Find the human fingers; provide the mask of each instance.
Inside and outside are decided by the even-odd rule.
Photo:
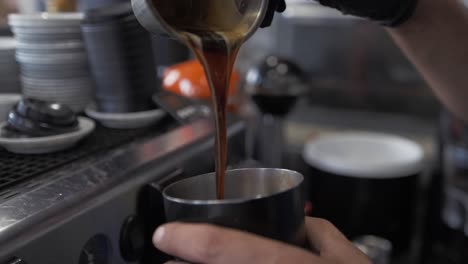
[[[278,264],[282,263],[311,264],[323,264],[317,256],[305,250],[266,238],[260,237],[236,230],[222,228],[214,226],[202,224],[190,224],[172,223],[160,227],[155,233],[153,240],[156,247],[169,254],[194,263],[213,264],[236,264],[240,263],[249,264]]]
[[[333,224],[326,220],[317,218],[312,218],[308,217],[306,220],[306,227],[308,239],[311,246],[324,260],[333,261],[333,263],[362,264],[370,264],[370,262],[366,255],[354,246]]]

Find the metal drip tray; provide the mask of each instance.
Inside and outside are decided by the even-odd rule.
[[[37,187],[38,183],[34,180],[38,177],[60,167],[93,155],[105,151],[121,146],[134,140],[163,133],[169,129],[170,125],[166,124],[157,126],[159,127],[127,130],[117,130],[105,128],[98,125],[94,133],[75,147],[65,151],[43,155],[21,155],[12,153],[0,148],[0,201],[11,198],[19,193],[18,189],[25,187]]]

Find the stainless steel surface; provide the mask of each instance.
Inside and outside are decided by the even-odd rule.
[[[294,171],[282,169],[257,168],[253,169],[242,169],[227,171],[225,181],[225,200],[216,200],[216,181],[214,173],[207,174],[186,179],[175,183],[165,188],[163,194],[165,198],[173,202],[191,204],[226,204],[241,203],[276,195],[298,187],[303,182],[304,178],[300,173]]]
[[[76,218],[93,208],[106,204],[116,203],[115,196],[120,193],[137,188],[153,180],[156,175],[164,176],[176,166],[195,153],[193,147],[195,143],[208,147],[213,145],[213,141],[210,137],[214,131],[210,120],[204,119],[175,130],[160,137],[142,140],[101,155],[91,157],[78,163],[74,163],[38,179],[42,185],[23,194],[12,198],[0,204],[0,259],[12,257],[8,255],[29,244],[29,249],[40,252],[42,248],[58,245],[41,244],[39,238],[52,234],[56,237],[65,234],[63,230],[59,233],[53,233],[55,229],[67,223],[76,223],[67,225],[66,230],[72,232],[83,232],[94,225],[78,224]],[[105,218],[116,217],[115,214],[123,214],[123,209],[115,206],[105,212],[105,217],[92,220],[98,232],[114,232],[112,239],[118,240],[118,231],[121,223],[109,223],[105,228],[99,221],[106,221]],[[242,122],[234,122],[229,130],[229,136],[242,130],[244,126]],[[177,162],[166,162],[178,154]],[[66,240],[79,238],[62,237]],[[117,251],[114,256],[119,256]],[[67,258],[73,259],[74,255]],[[128,200],[125,204],[132,202]],[[26,251],[19,251],[25,254]]]
[[[208,223],[252,233],[298,246],[306,246],[306,240],[304,202],[302,191],[304,177],[298,172],[282,169],[271,169],[260,168],[256,169],[243,169],[227,171],[225,181],[225,200],[217,200],[216,183],[216,175],[213,173],[182,180],[168,186],[163,192],[166,217],[168,221],[197,222]]]
[[[154,6],[151,0],[131,0],[134,12],[137,18],[142,25],[149,31],[154,34],[167,34],[173,37],[177,36],[176,32],[168,25],[167,25]],[[260,13],[256,14],[250,14],[253,12],[246,9],[246,13],[245,17],[255,17],[253,24],[248,26],[250,26],[250,30],[247,34],[246,39],[253,35],[260,26],[267,11],[268,7],[269,0],[262,0],[261,4]],[[247,8],[257,9],[246,3]]]

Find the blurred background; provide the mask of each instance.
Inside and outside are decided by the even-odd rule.
[[[377,218],[375,232],[349,230],[344,232],[377,263],[466,263],[468,242],[468,177],[466,168],[468,163],[468,126],[443,109],[417,71],[395,45],[382,27],[354,17],[344,16],[337,12],[303,0],[287,0],[288,9],[282,14],[277,15],[271,27],[259,30],[243,47],[239,56],[230,89],[230,112],[246,124],[245,146],[246,150],[245,160],[254,160],[264,166],[290,168],[304,173],[309,186],[322,183],[322,179],[316,179],[321,166],[307,161],[307,146],[326,136],[344,133],[373,133],[396,136],[407,139],[421,147],[424,153],[423,168],[417,172],[417,187],[409,190],[412,206],[406,214],[389,222]],[[110,114],[146,111],[152,109],[151,95],[166,91],[189,100],[195,104],[209,105],[209,90],[200,65],[194,61],[190,51],[176,40],[163,36],[151,36],[136,26],[136,19],[125,9],[111,9],[117,4],[128,4],[130,0],[0,0],[0,36],[17,38],[15,62],[8,61],[17,73],[9,76],[8,84],[0,85],[0,93],[13,93],[31,97],[47,98],[68,86],[70,93],[54,98],[61,103],[70,105],[76,113],[93,117],[93,112]],[[34,14],[45,12],[81,12],[84,16],[76,28],[80,34],[72,35],[46,31],[42,42],[37,29],[28,31],[27,19],[9,20],[8,15],[13,13]],[[309,214],[334,220],[348,222],[359,216],[344,216],[337,212],[324,212],[319,210],[324,200],[311,191],[319,186],[305,190]],[[364,183],[340,183],[321,192],[338,197],[342,194],[341,187],[347,189],[365,187],[356,192],[372,200],[375,190],[371,181]],[[72,59],[54,56],[42,51],[52,46],[51,41],[62,48],[64,43],[75,43],[78,51],[68,44],[65,53],[73,53]],[[394,240],[385,227],[394,224],[409,235],[404,242]],[[384,208],[393,197],[388,197],[366,209]],[[56,85],[66,76],[68,83],[55,90],[42,87]],[[387,191],[395,197],[405,195],[401,189],[395,188]],[[51,60],[43,62],[36,57],[43,54]],[[65,65],[75,65],[73,69],[57,71]],[[124,46],[114,47],[112,43],[122,43],[130,39]],[[125,35],[125,40],[117,38],[116,31]],[[45,79],[49,82],[42,86],[37,83]],[[112,23],[119,24],[122,28],[111,28]],[[375,181],[382,180],[375,171]],[[109,58],[126,58],[125,62]],[[332,170],[324,174],[341,174]],[[135,54],[133,50],[141,50],[143,54]],[[108,61],[115,63],[115,68],[110,67]],[[94,119],[103,122],[98,114]],[[49,72],[41,64],[48,64]],[[86,108],[92,103],[96,109]],[[77,95],[82,100],[77,104]]]

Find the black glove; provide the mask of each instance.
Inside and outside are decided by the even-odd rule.
[[[315,0],[322,4],[322,5],[338,9],[344,13],[367,18],[381,23],[382,25],[394,27],[403,23],[411,17],[417,5],[417,0]],[[447,1],[445,0],[433,0],[436,1]]]
[[[285,0],[270,0],[268,10],[263,21],[261,25],[262,28],[267,27],[268,27],[271,25],[275,12],[282,12],[286,10],[286,5]],[[377,1],[379,0],[375,0]]]

